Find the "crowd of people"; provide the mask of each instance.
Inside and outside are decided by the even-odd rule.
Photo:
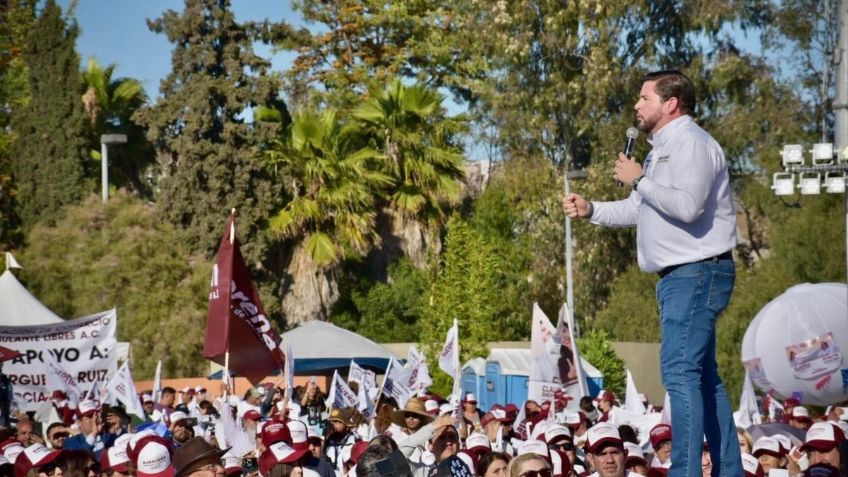
[[[52,393],[52,422],[34,421],[32,414],[20,413],[13,428],[0,428],[0,477],[253,477],[352,476],[604,477],[667,476],[672,454],[672,426],[661,422],[652,428],[646,440],[630,425],[614,425],[610,417],[619,403],[611,391],[602,391],[596,398],[584,397],[575,411],[569,411],[569,396],[558,392],[552,401],[497,405],[481,411],[473,394],[466,394],[457,410],[434,394],[412,397],[401,408],[390,398],[380,398],[374,418],[366,420],[356,408],[328,409],[318,386],[313,382],[288,399],[283,388],[270,384],[251,388],[240,397],[226,393],[212,398],[204,388],[163,389],[157,400],[148,392],[141,396],[144,418],[128,416],[124,408],[86,399],[73,406],[62,392]],[[790,398],[769,435],[758,430],[756,440],[744,428],[737,429],[745,477],[845,476],[848,468],[848,407],[831,406],[819,417]],[[705,441],[701,459],[703,476],[719,475]]]

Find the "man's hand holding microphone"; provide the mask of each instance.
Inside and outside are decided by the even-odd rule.
[[[619,186],[628,185],[635,186],[636,180],[642,177],[643,173],[641,164],[636,161],[634,157],[631,156],[635,147],[635,142],[638,136],[638,129],[630,127],[626,133],[626,140],[624,152],[619,153],[617,160],[615,162],[613,177]],[[569,193],[563,200],[563,204],[564,210],[567,216],[572,219],[583,218],[591,218],[594,211],[591,202],[586,200],[583,196],[577,193]]]

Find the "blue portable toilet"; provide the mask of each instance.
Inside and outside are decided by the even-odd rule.
[[[475,358],[465,363],[462,376],[463,393],[473,392],[477,398],[479,408],[485,410],[490,409],[492,405],[512,403],[520,405],[527,400],[530,363],[530,348],[492,348],[487,359]],[[599,370],[585,360],[581,358],[584,372],[587,378],[587,384],[589,395],[595,397],[603,387],[603,377]]]

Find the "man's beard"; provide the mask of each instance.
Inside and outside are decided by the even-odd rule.
[[[637,120],[637,128],[641,131],[649,135],[651,132],[662,117],[661,111],[658,111],[649,117],[642,117],[641,121]]]

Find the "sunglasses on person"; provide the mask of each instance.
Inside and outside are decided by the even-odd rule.
[[[525,472],[519,475],[519,477],[551,477],[553,472],[549,469],[542,469],[540,470],[533,470]]]
[[[560,442],[562,443],[551,444],[547,447],[552,450],[567,451],[571,451],[575,448],[571,442]]]
[[[61,469],[63,472],[67,470],[67,464],[63,461],[53,461],[39,468],[39,472],[46,474],[48,476],[53,476],[56,472],[57,469]]]

